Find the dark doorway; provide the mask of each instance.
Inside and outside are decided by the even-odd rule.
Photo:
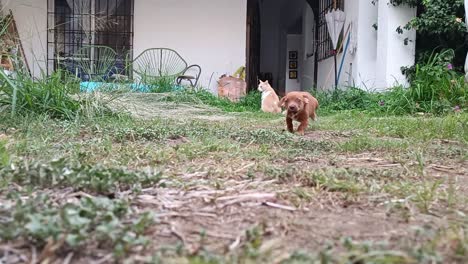
[[[313,87],[316,83],[316,76],[314,64],[316,50],[309,51],[315,38],[317,21],[316,13],[319,5],[319,0],[247,0],[247,22],[246,79],[249,90],[255,89],[259,79],[263,81],[268,80],[274,89],[279,95],[283,95],[287,90],[298,89],[297,85],[292,88],[291,79],[296,79],[299,84],[299,89],[303,89],[301,85]],[[291,40],[292,44],[299,47],[294,49],[298,52],[299,57],[290,64],[287,60],[288,46],[289,39],[293,39],[295,34],[302,36],[301,43],[312,43],[308,47],[307,54],[295,40]],[[307,24],[307,39],[302,26],[306,21],[305,16],[309,22],[313,17],[312,22]],[[300,73],[299,78],[291,78],[290,72]],[[301,82],[307,76],[307,82]],[[308,61],[306,65],[301,61]],[[298,65],[291,68],[289,65]],[[307,74],[303,73],[306,72],[305,67],[307,67]]]
[[[260,8],[258,0],[248,0],[247,5],[247,52],[246,75],[247,88],[249,92],[255,89],[258,83],[258,78],[260,71],[260,59],[261,37],[260,10]]]

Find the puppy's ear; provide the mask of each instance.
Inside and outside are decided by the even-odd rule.
[[[286,96],[285,96],[280,100],[279,105],[281,107],[285,107],[287,97],[286,99]]]
[[[303,96],[303,101],[305,104],[309,104],[309,99],[305,96]]]
[[[267,84],[269,84],[269,81],[267,80],[264,82]]]

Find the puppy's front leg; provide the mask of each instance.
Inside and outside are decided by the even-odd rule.
[[[294,133],[293,120],[288,116],[287,115],[286,120],[287,128],[290,133]]]
[[[300,124],[298,128],[298,130],[297,130],[299,135],[303,136],[306,128],[307,128],[308,124],[308,119],[304,119],[306,120],[303,120]]]

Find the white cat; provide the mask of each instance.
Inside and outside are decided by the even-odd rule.
[[[279,113],[281,112],[281,108],[279,104],[279,98],[274,90],[269,83],[268,80],[264,82],[260,80],[259,84],[258,89],[262,94],[261,108],[263,112],[275,113]]]

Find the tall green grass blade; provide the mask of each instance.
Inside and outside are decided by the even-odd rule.
[[[16,84],[14,84],[10,78],[5,74],[3,70],[0,70],[0,73],[1,81],[8,85],[12,91],[11,106],[11,116],[15,116],[16,114],[17,95],[18,88]],[[1,90],[0,90],[0,92],[5,92]]]

